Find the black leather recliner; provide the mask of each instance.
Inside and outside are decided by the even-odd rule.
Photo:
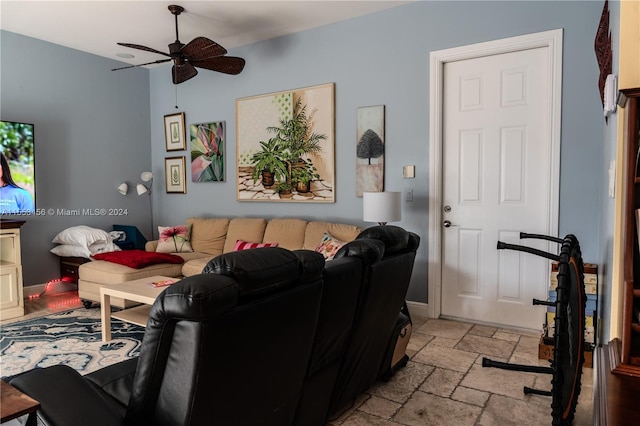
[[[344,246],[336,257],[348,256],[365,251],[370,251],[372,246],[380,251],[376,261],[363,263],[363,283],[361,289],[347,349],[332,394],[329,417],[334,418],[351,405],[357,396],[372,385],[380,376],[382,364],[395,326],[406,297],[420,240],[418,235],[396,226],[386,225],[368,228],[361,232],[356,240]]]
[[[169,287],[153,305],[139,358],[110,366],[83,377],[70,368],[59,366],[30,371],[11,380],[12,384],[42,403],[38,418],[41,424],[70,426],[161,425],[322,425],[376,380],[407,290],[420,237],[396,226],[367,228],[355,241],[344,246],[327,265],[320,254],[304,250],[291,252],[280,248],[266,248],[225,254],[214,259],[205,267],[202,274],[185,279]]]
[[[42,404],[37,418],[40,424],[65,426],[164,425],[287,425],[292,423],[301,393],[314,340],[322,291],[322,275],[325,262],[320,254],[309,251],[292,252],[278,247],[224,254],[208,265],[211,273],[189,277],[167,288],[152,306],[139,359],[117,364],[83,377],[70,367],[58,366],[33,370],[13,378],[10,383]]]
[[[327,262],[323,274],[323,294],[314,344],[304,384],[303,393],[296,414],[294,426],[319,426],[324,424],[328,414],[333,390],[346,353],[362,287],[365,265],[370,265],[380,260],[382,256],[381,243],[377,241],[359,244],[359,250],[344,250],[338,253],[334,259]]]

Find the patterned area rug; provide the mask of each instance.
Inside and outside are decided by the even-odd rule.
[[[83,308],[49,315],[29,320],[4,325],[0,327],[0,376],[4,378],[32,369],[61,364],[68,365],[84,375],[109,365],[138,356],[145,328],[112,318],[112,341],[102,343],[101,332],[100,309],[83,309]]]

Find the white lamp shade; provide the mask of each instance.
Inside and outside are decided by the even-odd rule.
[[[147,182],[153,179],[153,175],[151,172],[147,171],[146,171],[141,174],[141,179],[145,182]]]
[[[128,191],[128,185],[125,181],[118,186],[118,192],[122,195],[126,195]]]
[[[141,184],[137,184],[136,189],[138,195],[142,195],[148,192],[148,189],[145,185]]]
[[[363,220],[367,222],[375,222],[382,223],[401,221],[401,192],[363,192]]]

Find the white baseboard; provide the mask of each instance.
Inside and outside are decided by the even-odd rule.
[[[429,318],[429,313],[428,304],[420,302],[411,301],[407,301],[407,306],[412,317],[418,317],[426,319]]]

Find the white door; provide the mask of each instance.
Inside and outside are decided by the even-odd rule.
[[[442,143],[442,264],[441,275],[442,297],[441,312],[442,316],[529,329],[540,329],[544,319],[544,307],[532,306],[532,298],[547,299],[549,260],[534,255],[511,250],[496,250],[497,241],[521,244],[544,250],[556,249],[555,245],[537,240],[519,240],[519,232],[548,234],[550,230],[549,211],[552,188],[549,98],[550,87],[549,47],[536,48],[451,62],[444,64]]]

